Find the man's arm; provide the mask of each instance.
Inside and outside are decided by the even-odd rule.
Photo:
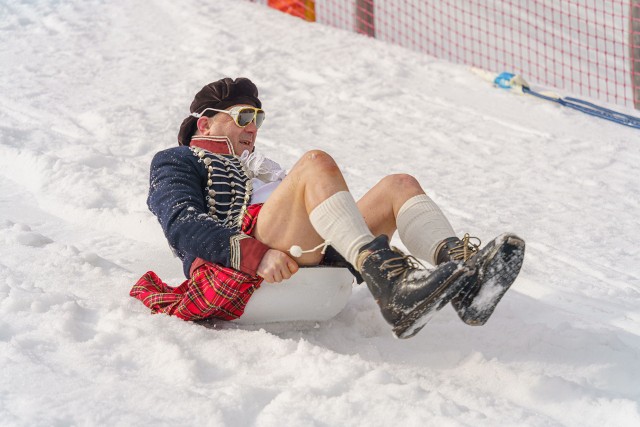
[[[171,246],[182,259],[188,254],[215,263],[242,271],[255,276],[261,260],[269,248],[257,240],[224,225],[207,215],[208,209],[202,195],[202,189],[205,173],[186,146],[159,152],[152,161],[150,179],[150,188],[148,203],[150,210],[156,215]]]

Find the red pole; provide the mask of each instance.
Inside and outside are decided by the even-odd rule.
[[[356,0],[356,32],[362,34],[375,38],[374,8],[374,0]]]

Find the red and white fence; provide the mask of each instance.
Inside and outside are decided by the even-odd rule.
[[[267,4],[309,20],[338,28],[354,31],[456,63],[466,64],[494,72],[507,71],[522,75],[534,88],[542,86],[555,88],[570,94],[586,96],[608,102],[640,108],[640,0],[346,0],[249,0],[256,3]]]

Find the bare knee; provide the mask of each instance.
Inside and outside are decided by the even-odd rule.
[[[322,173],[325,175],[340,174],[339,168],[334,159],[327,153],[321,150],[310,150],[301,157],[299,164],[303,172],[310,173]]]
[[[305,205],[308,213],[320,203],[337,192],[348,191],[348,188],[340,170],[335,161],[330,155],[323,151],[319,150],[311,150],[303,155],[290,172],[288,176],[288,182],[304,196]]]
[[[379,185],[381,185],[388,189],[397,193],[403,193],[407,192],[412,193],[422,193],[424,192],[420,184],[415,177],[407,174],[393,174],[385,177],[380,181]]]
[[[324,151],[320,150],[310,150],[303,155],[302,160],[306,162],[306,163],[310,163],[322,165],[336,165],[335,160],[329,154]]]

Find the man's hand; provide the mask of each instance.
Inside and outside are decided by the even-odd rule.
[[[258,276],[263,277],[266,282],[271,283],[278,283],[289,278],[298,271],[298,264],[293,259],[283,252],[275,249],[269,249],[263,257],[257,269]]]

